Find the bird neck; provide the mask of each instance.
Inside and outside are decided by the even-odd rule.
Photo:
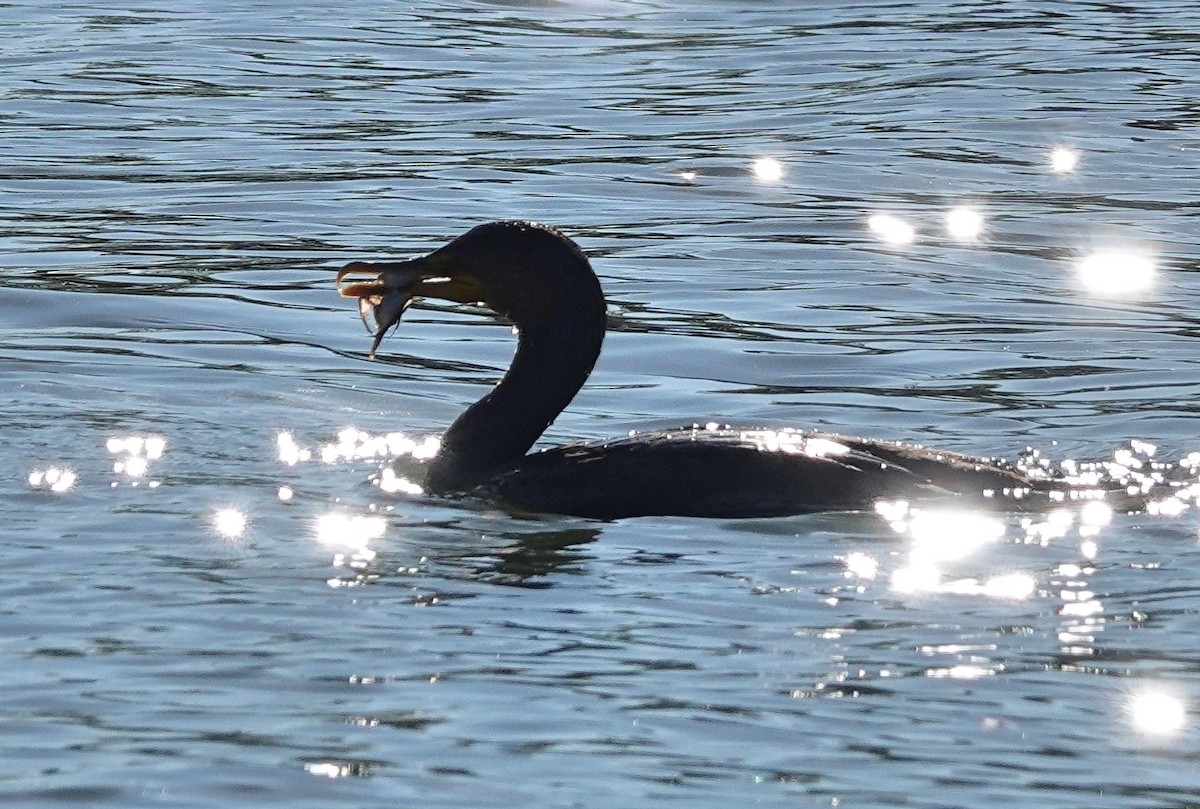
[[[594,294],[576,298],[571,306],[525,324],[510,314],[519,333],[518,346],[509,370],[493,390],[465,411],[443,435],[439,454],[430,463],[425,487],[434,492],[468,490],[507,470],[522,458],[583,386],[599,354],[605,327],[604,301],[593,278]]]

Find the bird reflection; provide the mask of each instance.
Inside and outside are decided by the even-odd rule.
[[[419,586],[428,581],[432,591],[423,590],[416,600],[426,606],[472,595],[470,591],[454,592],[453,583],[484,583],[527,588],[546,588],[553,585],[547,577],[589,558],[580,549],[600,536],[598,528],[576,527],[543,531],[497,530],[494,520],[424,521],[416,526],[391,525],[392,530],[401,535],[389,550],[378,544],[389,524],[382,517],[331,514],[318,521],[318,542],[335,551],[331,565],[345,570],[347,574],[329,579],[327,584],[333,588],[412,581]],[[485,542],[459,542],[431,547],[422,544],[426,536],[444,537],[447,531],[481,537]],[[402,563],[402,554],[414,545],[422,546],[421,557],[414,562]]]
[[[518,535],[513,545],[501,551],[499,559],[494,562],[476,567],[473,571],[473,578],[495,584],[531,588],[544,588],[552,585],[545,579],[547,575],[586,558],[578,549],[598,539],[600,531],[592,528],[577,528],[564,530],[539,532]]]

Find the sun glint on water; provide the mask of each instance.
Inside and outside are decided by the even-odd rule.
[[[245,514],[236,508],[229,507],[220,509],[214,514],[212,520],[214,529],[220,536],[230,539],[236,539],[243,534],[247,526],[247,518]]]
[[[1053,149],[1050,155],[1050,168],[1053,173],[1058,174],[1068,174],[1074,172],[1078,164],[1078,152],[1064,146],[1060,146]]]
[[[914,241],[916,234],[915,228],[906,221],[895,215],[880,212],[869,217],[867,223],[870,230],[881,240],[892,245],[905,245],[910,244]]]
[[[1167,735],[1175,733],[1182,729],[1186,721],[1186,706],[1182,700],[1161,690],[1147,690],[1132,697],[1127,707],[1133,724],[1142,733],[1154,735]]]
[[[1083,286],[1092,292],[1108,296],[1117,296],[1144,291],[1153,284],[1155,276],[1155,264],[1152,258],[1146,254],[1130,250],[1102,250],[1088,255],[1078,264],[1077,271]]]
[[[960,242],[969,242],[977,240],[982,235],[984,227],[983,215],[972,207],[960,206],[948,211],[946,217],[946,227],[950,236]]]
[[[784,170],[782,165],[777,159],[770,157],[762,157],[755,161],[753,165],[753,172],[756,179],[762,182],[769,183],[779,182],[784,177]]]

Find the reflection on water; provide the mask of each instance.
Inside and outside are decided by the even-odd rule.
[[[756,179],[765,183],[775,183],[781,181],[784,175],[783,165],[776,159],[771,157],[763,157],[756,160],[753,165],[753,173]]]
[[[384,434],[372,434],[349,426],[339,432],[335,440],[320,445],[316,455],[323,463],[330,464],[351,460],[390,459],[407,456],[419,461],[433,457],[440,447],[440,439],[436,436],[429,436],[416,440],[401,432],[392,432]],[[309,461],[315,456],[312,449],[300,446],[291,432],[283,431],[277,435],[278,460],[290,466]]]
[[[422,486],[406,477],[397,473],[393,467],[388,466],[382,469],[376,479],[376,483],[383,492],[391,494],[418,495],[422,494],[424,490]]]
[[[243,535],[247,527],[248,521],[246,515],[236,508],[229,507],[220,509],[214,514],[212,519],[213,527],[220,536],[227,539],[238,539]]]
[[[1130,251],[1114,250],[1105,250],[1090,254],[1078,263],[1078,274],[1083,285],[1089,291],[1108,296],[1126,296],[1143,291],[1151,287],[1155,278],[1155,262],[1150,256]]]
[[[320,458],[327,463],[333,463],[341,460],[375,458],[394,458],[406,454],[417,460],[433,457],[440,447],[440,440],[435,436],[430,436],[418,442],[399,431],[376,436],[353,428],[348,428],[339,433],[337,442],[323,445],[320,450]]]
[[[1134,727],[1142,733],[1157,736],[1165,736],[1177,734],[1185,725],[1187,718],[1186,704],[1183,700],[1162,690],[1151,688],[1146,688],[1131,696],[1128,704],[1128,708]]]
[[[30,472],[27,479],[30,487],[34,489],[47,489],[54,492],[64,492],[73,488],[78,480],[77,474],[69,468],[49,467],[45,469],[36,469]]]
[[[842,558],[848,576],[866,579],[875,579],[878,573],[879,563],[877,559],[866,553],[855,551]]]
[[[304,770],[316,776],[332,779],[351,777],[368,777],[377,766],[367,762],[337,761],[315,761],[303,763]]]
[[[935,668],[927,671],[926,676],[937,678],[941,677],[965,680],[971,680],[990,675],[995,674],[995,670],[983,666],[967,665],[959,665],[947,668]]]
[[[975,242],[982,236],[984,229],[984,216],[974,208],[959,206],[948,210],[946,217],[946,225],[949,235],[954,239],[960,242]]]
[[[299,463],[309,461],[312,457],[312,450],[299,446],[291,432],[284,431],[279,433],[276,441],[279,460],[289,466],[293,466]]]
[[[370,542],[381,539],[386,531],[387,522],[383,517],[375,516],[350,515],[339,512],[332,512],[320,516],[316,523],[316,538],[319,543],[328,547],[348,549],[367,558],[373,557],[374,553],[367,547]]]
[[[975,552],[985,544],[997,541],[1004,535],[1006,528],[1003,521],[992,516],[964,511],[927,511],[913,509],[905,527],[911,539],[912,557],[935,563],[963,558]]]
[[[999,542],[1008,530],[1004,520],[993,515],[954,510],[930,510],[912,509],[896,520],[896,504],[890,502],[883,510],[892,513],[888,518],[893,530],[907,535],[909,550],[906,562],[892,572],[890,581],[893,591],[900,593],[937,593],[1019,600],[1027,599],[1036,592],[1037,580],[1026,572],[997,573],[984,578],[962,577],[947,580],[945,574],[948,564],[966,559],[980,552],[985,546]]]
[[[152,463],[163,457],[167,443],[162,435],[133,435],[110,438],[104,443],[109,454],[116,456],[111,469],[120,479],[111,483],[113,487],[120,485],[122,479],[131,486],[136,487],[145,482],[149,488],[157,488],[161,483],[156,480],[143,480],[148,476]]]
[[[914,241],[916,234],[915,228],[903,219],[892,214],[878,213],[870,216],[867,221],[869,229],[880,239],[888,244],[900,246],[910,244]]]
[[[1056,174],[1068,174],[1074,172],[1077,167],[1079,158],[1077,152],[1067,147],[1061,146],[1054,148],[1050,155],[1050,170]]]
[[[1079,516],[1082,523],[1081,535],[1088,536],[1098,532],[1100,528],[1111,523],[1113,515],[1113,509],[1107,504],[1099,500],[1095,500],[1084,505],[1079,512]]]
[[[0,582],[0,789],[6,805],[120,807],[167,802],[304,806],[862,806],[1193,806],[1200,789],[1194,707],[1200,681],[1196,316],[1195,73],[1186,34],[1200,29],[1197,4],[938,4],[538,2],[301,5],[276,3],[96,8],[52,1],[4,6],[6,81],[0,91],[0,345],[5,577]],[[367,363],[354,315],[331,296],[334,271],[350,258],[420,254],[481,221],[521,216],[561,225],[590,253],[610,301],[610,337],[592,379],[543,445],[710,419],[755,428],[767,442],[785,426],[915,440],[984,455],[1007,455],[1075,487],[1023,514],[885,504],[880,513],[737,521],[650,519],[603,523],[507,514],[488,503],[419,496],[423,456],[462,408],[491,388],[513,356],[510,330],[469,307],[413,308],[388,357]]]

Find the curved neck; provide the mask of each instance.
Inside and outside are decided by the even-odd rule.
[[[505,471],[521,459],[583,386],[599,355],[605,327],[605,305],[598,283],[589,270],[590,282],[544,296],[555,303],[550,311],[537,307],[516,307],[519,311],[500,312],[511,318],[519,333],[518,347],[510,368],[494,389],[464,412],[444,434],[439,454],[430,461],[426,488],[432,492],[459,491],[472,488]]]

